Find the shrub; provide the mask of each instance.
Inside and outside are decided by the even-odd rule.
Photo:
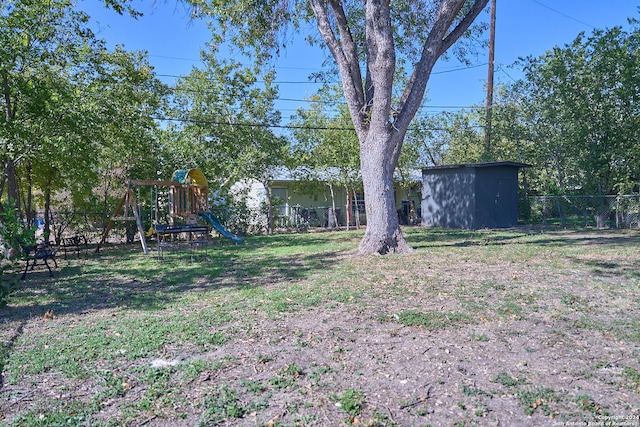
[[[16,209],[7,203],[3,203],[0,209],[0,308],[4,307],[8,302],[8,298],[15,283],[16,278],[14,272],[17,261],[21,254],[21,246],[30,245],[35,244],[35,231],[25,226]]]

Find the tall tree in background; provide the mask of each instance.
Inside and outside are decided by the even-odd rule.
[[[49,128],[57,125],[65,111],[58,108],[60,101],[68,98],[70,86],[64,77],[70,70],[81,68],[80,59],[95,42],[91,33],[84,27],[88,16],[72,10],[68,1],[53,0],[49,2],[3,2],[0,6],[0,81],[2,94],[0,101],[4,114],[0,117],[0,158],[3,168],[0,184],[0,196],[6,186],[8,199],[11,205],[19,206],[18,182],[16,172],[17,165],[39,147]]]
[[[440,160],[446,164],[479,162],[486,161],[516,161],[525,163],[532,162],[536,159],[536,151],[531,142],[531,135],[520,100],[521,95],[518,91],[516,85],[500,85],[495,88],[492,110],[491,151],[487,152],[486,147],[485,131],[487,113],[480,106],[451,113],[443,113],[429,118],[430,129],[423,133],[428,152],[440,153]]]
[[[211,28],[221,40],[229,40],[243,49],[256,49],[263,60],[282,46],[281,30],[294,20],[296,11],[302,11],[302,18],[314,18],[321,39],[335,61],[340,76],[345,97],[360,145],[360,158],[366,204],[367,229],[359,248],[363,254],[412,252],[399,227],[394,196],[393,174],[397,165],[406,131],[422,102],[431,72],[436,62],[459,39],[466,34],[489,0],[442,0],[393,3],[387,0],[357,1],[310,0],[294,4],[285,1],[263,2],[244,1],[236,2],[212,2],[192,1],[198,12],[212,20]],[[400,98],[394,99],[394,79],[400,59],[414,65]]]
[[[492,110],[492,141],[491,160],[509,160],[532,164],[533,168],[525,171],[524,187],[528,194],[560,195],[573,194],[591,195],[622,194],[637,191],[640,181],[640,146],[637,142],[640,137],[640,81],[638,77],[638,65],[640,61],[640,31],[636,20],[631,20],[631,29],[626,31],[619,27],[606,30],[596,30],[589,37],[582,33],[571,43],[562,47],[556,47],[539,57],[530,57],[520,61],[524,66],[524,78],[510,85],[497,87],[497,99]],[[430,119],[434,131],[424,132],[429,151],[443,146],[442,156],[445,163],[460,163],[481,161],[483,151],[480,132],[484,124],[483,115],[478,109],[440,115]]]
[[[335,192],[335,187],[343,187],[348,200],[356,189],[361,189],[361,177],[359,167],[359,159],[358,140],[352,125],[349,113],[344,103],[339,88],[333,87],[324,88],[323,94],[312,97],[310,108],[298,110],[292,121],[294,142],[291,156],[294,160],[294,175],[298,181],[316,183],[329,186],[331,197],[333,218],[337,218]],[[327,102],[337,105],[337,112],[333,114],[328,114],[323,110]],[[343,204],[341,199],[338,203]]]
[[[454,112],[444,112],[429,118],[427,122],[419,124],[420,134],[431,163],[435,165],[461,163],[471,163],[481,161],[484,150],[482,132],[483,127],[481,123],[483,117],[480,113],[480,108],[469,111],[461,110]]]
[[[84,90],[87,100],[80,112],[83,132],[81,137],[93,152],[90,161],[86,162],[90,167],[84,171],[85,176],[95,178],[71,194],[82,194],[82,200],[74,199],[74,208],[82,210],[96,210],[106,212],[112,212],[115,200],[120,198],[127,180],[132,178],[147,179],[154,177],[159,167],[156,140],[159,126],[156,119],[169,91],[167,87],[157,79],[145,53],[125,51],[118,46],[113,52],[101,52],[100,61],[96,63],[96,73],[86,81]],[[73,189],[80,186],[76,181],[67,179],[68,184],[67,188]]]
[[[640,175],[638,144],[640,113],[640,81],[637,74],[640,61],[640,32],[636,22],[631,32],[623,31],[619,26],[609,30],[597,30],[588,38],[582,33],[570,44],[563,47],[556,47],[541,57],[525,59],[525,77],[517,89],[526,95],[520,101],[534,137],[548,162],[545,167],[555,179],[555,187],[560,194],[577,193],[603,195],[630,191],[637,184]]]
[[[233,184],[244,179],[251,178],[260,181],[265,189],[266,203],[268,207],[267,232],[273,232],[273,220],[271,215],[270,188],[276,167],[283,163],[288,143],[281,137],[274,134],[270,127],[278,124],[281,116],[275,111],[273,103],[278,91],[272,84],[275,75],[269,71],[262,72],[258,67],[250,68],[233,61],[218,60],[214,49],[201,53],[206,68],[192,70],[191,74],[177,81],[171,115],[180,121],[173,128],[181,133],[173,147],[165,147],[174,153],[176,159],[182,162],[181,167],[190,166],[203,168],[210,180],[217,182],[218,188],[227,189]]]
[[[167,89],[155,78],[144,54],[127,52],[119,48],[110,53],[87,27],[88,16],[73,8],[73,2],[56,0],[49,2],[4,2],[0,7],[0,73],[2,96],[0,100],[4,113],[0,119],[0,158],[3,164],[0,195],[7,189],[7,198],[14,207],[22,200],[22,209],[30,221],[35,189],[41,190],[45,214],[45,241],[49,235],[49,211],[54,193],[63,189],[70,208],[86,208],[100,179],[100,170],[122,170],[126,175],[134,161],[149,157],[152,131],[157,125],[153,118]]]

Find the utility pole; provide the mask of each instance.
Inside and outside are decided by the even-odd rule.
[[[489,57],[487,85],[487,95],[485,107],[486,119],[486,123],[484,141],[484,154],[485,160],[489,160],[491,149],[491,135],[493,96],[494,82],[494,68],[495,46],[496,7],[496,0],[491,0],[490,23]]]

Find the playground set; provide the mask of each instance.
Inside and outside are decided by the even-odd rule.
[[[236,244],[243,242],[243,238],[231,232],[220,221],[209,209],[208,196],[208,183],[203,173],[199,169],[175,170],[171,181],[151,180],[129,180],[127,189],[114,212],[106,229],[98,245],[98,249],[104,244],[116,221],[135,221],[137,230],[144,253],[148,255],[147,237],[156,236],[159,251],[168,238],[174,239],[183,234],[191,245],[208,243],[208,237],[212,227],[220,236],[230,239]],[[144,232],[140,206],[141,201],[140,190],[143,186],[151,188],[153,226],[148,232]],[[168,222],[162,223],[160,211],[160,189],[168,189]]]

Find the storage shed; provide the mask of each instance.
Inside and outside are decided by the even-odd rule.
[[[530,167],[530,165],[514,162],[490,162],[484,163],[449,165],[423,168],[422,173],[423,179],[422,204],[422,226],[434,227],[469,229],[492,228],[505,228],[517,225],[518,217],[518,172],[520,168]]]

